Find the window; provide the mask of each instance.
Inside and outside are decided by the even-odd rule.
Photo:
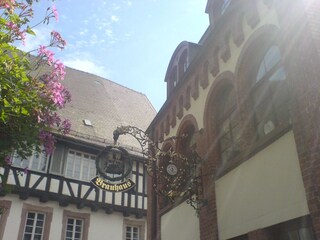
[[[219,101],[217,117],[218,115],[218,121],[217,128],[219,132],[219,139],[218,143],[222,165],[226,163],[229,159],[236,155],[239,151],[239,142],[241,133],[240,132],[240,121],[238,112],[236,110],[236,101],[234,88],[232,86],[228,86],[222,93]]]
[[[139,229],[138,227],[130,226],[126,226],[126,236],[125,240],[137,240],[141,239],[139,237]]]
[[[64,240],[87,240],[88,238],[88,231],[90,223],[90,215],[89,213],[85,213],[73,212],[66,210],[64,210],[63,215],[63,223],[61,239]]]
[[[272,239],[279,240],[314,240],[315,238],[313,231],[312,226],[311,220],[309,216],[305,216],[300,218],[295,219],[282,223],[269,227],[268,230],[270,232]]]
[[[83,220],[81,219],[72,218],[68,218],[67,220],[66,237],[65,239],[68,240],[81,240],[82,238],[83,224]]]
[[[23,237],[24,240],[42,240],[43,238],[44,231],[45,215],[44,213],[30,212],[28,212],[27,215],[26,223],[25,225]]]
[[[126,240],[144,240],[145,238],[145,223],[142,221],[138,221],[126,219],[124,219],[124,235],[123,239]]]
[[[192,151],[195,146],[195,127],[191,125],[189,125],[184,132],[183,130],[181,134],[178,135],[186,136],[182,138],[177,145],[178,145],[177,150],[178,148],[179,153],[183,154],[184,156],[188,156],[192,154]]]
[[[287,236],[289,240],[310,240],[314,239],[313,234],[310,228],[299,228],[301,229],[292,230],[287,233]]]
[[[67,177],[85,181],[90,181],[96,174],[96,168],[95,159],[96,159],[95,155],[93,155],[86,153],[77,151],[70,149],[68,152],[67,159],[65,175]]]
[[[12,165],[16,167],[23,168],[23,169],[27,168],[30,170],[45,172],[47,169],[48,157],[44,151],[42,151],[39,153],[33,151],[33,154],[29,157],[27,159],[23,159],[18,155],[15,153],[13,154]]]
[[[174,89],[177,85],[179,80],[177,74],[177,67],[175,66],[172,71],[171,76],[171,80],[173,84]]]
[[[178,66],[178,77],[181,81],[184,74],[187,70],[188,66],[188,61],[187,50],[184,50],[182,54],[180,56]]]
[[[47,207],[36,206],[24,203],[21,216],[21,221],[19,230],[18,239],[29,240],[38,240],[49,239],[50,228],[52,217],[53,208]]]
[[[58,142],[58,143],[55,144],[55,147],[54,151],[52,155],[50,167],[50,173],[61,175],[63,175],[64,167],[64,163],[65,155],[68,153],[66,148],[65,145],[62,144]]]
[[[275,130],[288,125],[290,121],[288,107],[289,97],[285,79],[286,79],[286,73],[281,61],[281,55],[279,47],[273,44],[271,47],[267,48],[254,76],[253,77],[253,85],[251,95],[254,108],[254,120],[258,139],[262,138]]]

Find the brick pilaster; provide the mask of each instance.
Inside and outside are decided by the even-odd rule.
[[[285,30],[290,25],[294,25],[294,28],[289,28],[285,34],[286,40],[291,42],[288,46],[286,60],[290,90],[293,97],[292,102],[292,116],[293,128],[301,170],[303,180],[308,204],[313,227],[316,235],[316,239],[320,239],[320,141],[320,82],[319,78],[320,74],[320,70],[319,43],[320,37],[318,29],[320,24],[320,11],[319,4],[316,0],[303,1],[301,0],[294,3],[289,2],[290,6],[292,5],[292,12],[287,11],[287,16],[283,16],[281,24]]]
[[[251,240],[270,240],[270,237],[268,233],[265,229],[259,229],[248,233],[248,239]]]

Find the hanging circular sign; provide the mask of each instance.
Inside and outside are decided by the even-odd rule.
[[[132,169],[132,161],[129,156],[129,154],[124,148],[116,146],[108,146],[110,147],[106,147],[104,151],[97,156],[96,163],[97,170],[99,174],[99,175],[108,180],[113,181],[121,181],[125,178],[131,173]]]

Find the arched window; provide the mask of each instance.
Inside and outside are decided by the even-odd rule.
[[[178,149],[180,153],[186,156],[189,156],[191,153],[192,148],[194,147],[195,141],[194,136],[195,130],[194,126],[190,125],[185,131],[183,131],[181,135],[183,136],[181,140],[180,140],[178,145]]]
[[[252,83],[251,96],[253,104],[253,108],[255,128],[257,132],[257,137],[260,139],[277,129],[287,126],[289,123],[288,98],[289,100],[288,91],[286,85],[286,73],[281,61],[281,55],[279,47],[276,45],[270,45],[264,52],[264,54],[258,66],[252,75]]]
[[[236,109],[236,97],[234,88],[232,86],[228,86],[222,91],[219,99],[217,115],[217,128],[219,132],[218,145],[219,147],[222,164],[226,163],[229,159],[235,156],[239,151],[240,128],[240,118],[238,112]]]
[[[171,79],[173,86],[174,89],[177,85],[178,83],[179,78],[178,80],[177,71],[177,67],[175,66],[172,71],[171,74]]]
[[[178,74],[179,76],[178,75],[179,80],[182,80],[182,78],[188,67],[188,61],[187,54],[187,50],[184,50],[184,51],[181,55],[179,59],[178,68]]]

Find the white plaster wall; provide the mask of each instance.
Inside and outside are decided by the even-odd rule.
[[[295,146],[294,137],[292,131],[288,133],[235,169],[216,181],[216,197],[218,221],[219,233],[220,239],[226,239],[246,233],[256,229],[262,228],[305,215],[309,213],[299,162]]]
[[[200,240],[199,220],[195,213],[194,209],[189,205],[184,202],[167,213],[161,217],[161,240]]]
[[[90,213],[90,222],[88,240],[98,239],[123,240],[123,223],[124,219],[137,220],[134,218],[124,218],[122,214],[115,212],[111,214],[107,214],[102,211],[95,212],[91,212],[89,208],[85,208],[81,210],[78,209],[74,206],[65,207],[65,208],[59,206],[58,203],[52,202],[44,203],[40,203],[38,199],[30,198],[24,201],[20,200],[18,196],[9,194],[4,198],[1,199],[12,201],[12,203],[9,216],[8,217],[3,239],[6,240],[17,239],[21,218],[21,214],[23,203],[27,203],[32,205],[44,207],[50,207],[54,208],[53,213],[49,240],[54,240],[61,239],[62,225],[63,214],[63,210],[67,210],[75,212]],[[139,219],[140,222],[143,219]]]

